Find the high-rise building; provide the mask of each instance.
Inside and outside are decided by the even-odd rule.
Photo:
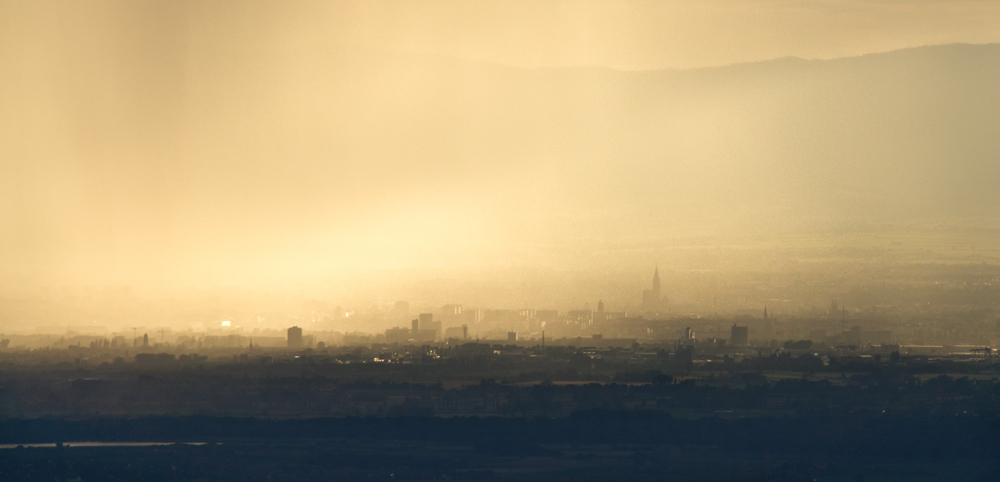
[[[730,344],[738,346],[745,345],[749,345],[749,334],[748,327],[744,326],[738,326],[734,324],[731,329]]]
[[[433,313],[421,313],[418,318],[419,322],[419,329],[428,329],[433,320]]]
[[[422,339],[427,341],[432,342],[436,341],[441,338],[442,332],[443,330],[441,321],[432,321],[421,327]]]
[[[442,333],[442,323],[439,321],[433,321],[433,313],[421,313],[417,320],[413,320],[415,338],[422,342],[433,342],[440,338]]]
[[[432,314],[428,313],[421,313],[418,318],[411,321],[411,326],[410,335],[408,341],[416,344],[427,343],[433,343],[441,336],[441,322],[434,322]]]
[[[299,349],[303,347],[303,341],[302,328],[294,326],[287,329],[287,344],[288,348]]]

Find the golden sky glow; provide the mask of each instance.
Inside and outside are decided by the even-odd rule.
[[[862,64],[805,64],[771,63],[759,70],[732,68],[693,73],[639,73],[651,69],[687,69],[783,58],[830,59],[936,44],[1000,42],[1000,3],[991,1],[701,1],[683,2],[250,2],[84,2],[0,1],[0,246],[6,257],[0,278],[44,283],[215,282],[235,284],[318,277],[340,270],[401,267],[558,266],[582,261],[565,247],[592,242],[622,243],[746,226],[808,224],[869,216],[873,202],[900,212],[952,204],[990,206],[993,201],[950,186],[993,180],[995,152],[996,91],[987,84],[998,65],[969,58],[995,59],[996,50],[957,51],[963,82],[950,89],[948,75],[919,84],[905,80],[940,70],[953,53],[895,57],[871,75]],[[944,183],[938,195],[918,191],[928,183]],[[941,155],[957,151],[962,159],[942,164]],[[885,79],[904,82],[886,91]],[[903,164],[918,166],[899,176]]]

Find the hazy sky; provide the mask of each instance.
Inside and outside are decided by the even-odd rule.
[[[620,219],[624,209],[636,216],[621,226],[655,225],[668,212],[674,221],[720,215],[731,223],[754,211],[720,213],[711,204],[739,199],[738,183],[774,168],[771,180],[794,176],[774,158],[820,159],[820,145],[780,142],[781,112],[767,88],[750,97],[719,97],[708,87],[649,88],[642,79],[588,71],[581,78],[558,71],[539,75],[521,68],[600,66],[626,70],[706,67],[784,57],[833,58],[932,44],[1000,42],[1000,1],[768,1],[445,2],[0,1],[0,247],[6,257],[0,278],[45,283],[129,283],[137,279],[241,284],[324,274],[342,269],[544,265],[574,255],[556,247],[581,240],[626,242],[647,231],[601,226],[599,220]],[[659,96],[666,118],[637,92]],[[747,102],[737,113],[724,110],[728,101]],[[714,197],[683,196],[707,190],[722,193]],[[992,143],[975,152],[992,155]],[[892,138],[905,145],[906,131]]]
[[[990,0],[899,0],[869,1],[831,0],[565,1],[403,1],[313,2],[207,1],[87,2],[1,1],[5,55],[56,58],[84,35],[96,46],[157,56],[172,46],[187,50],[237,42],[251,49],[278,49],[308,44],[315,48],[336,46],[443,55],[522,66],[605,66],[624,69],[687,68],[730,64],[789,56],[808,58],[834,58],[925,45],[953,43],[987,43],[1000,41],[1000,4]]]
[[[339,39],[355,45],[410,52],[433,53],[531,67],[596,65],[625,69],[693,68],[792,56],[807,58],[833,58],[925,45],[961,42],[980,43],[1000,41],[1000,5],[993,1],[933,0],[866,1],[837,0],[702,0],[698,1],[422,2],[362,2],[358,8],[331,8],[326,14],[316,17],[310,27],[321,31],[334,21]]]

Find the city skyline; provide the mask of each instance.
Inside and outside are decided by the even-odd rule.
[[[205,481],[724,481],[925,482],[998,479],[1000,457],[1000,0],[88,0],[0,0],[0,480],[88,482],[120,480]]]

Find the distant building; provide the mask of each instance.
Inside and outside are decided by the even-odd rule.
[[[393,328],[386,330],[385,335],[387,344],[408,344],[412,338],[414,333],[414,330],[403,328]],[[418,320],[414,320],[415,323]]]
[[[606,311],[602,313],[594,313],[594,322],[603,322],[623,319],[628,317],[628,312],[610,312]]]
[[[478,323],[483,321],[484,315],[484,311],[476,309],[472,310],[467,309],[463,309],[463,315],[466,322],[473,323]]]
[[[422,329],[415,333],[413,337],[413,342],[419,344],[427,344],[436,342],[439,337],[439,329],[435,329]]]
[[[421,313],[418,318],[419,324],[419,329],[425,329],[430,326],[433,321],[433,313]]]
[[[689,341],[694,340],[696,336],[695,333],[694,329],[690,327],[685,327],[684,339]]]
[[[439,321],[448,326],[455,326],[461,324],[474,324],[480,322],[483,316],[483,311],[475,309],[466,309],[462,304],[449,304],[442,307]]]
[[[303,340],[302,329],[296,326],[292,326],[287,331],[287,338],[288,348],[297,349],[301,349],[304,345]]]
[[[582,325],[589,325],[593,323],[593,314],[591,310],[572,310],[567,313],[567,318],[572,321],[579,323]]]
[[[371,345],[374,341],[372,336],[367,334],[345,334],[343,340],[343,344],[351,346],[354,345]]]
[[[535,319],[541,321],[550,321],[558,319],[558,310],[535,310]]]
[[[655,267],[651,289],[643,291],[642,301],[643,311],[648,312],[656,312],[665,309],[666,305],[666,298],[661,295],[660,278],[658,274],[658,267]]]
[[[468,340],[468,325],[463,325],[460,327],[450,327],[445,330],[445,338],[452,338],[457,339]]]
[[[411,320],[411,329],[401,328],[393,328],[386,331],[386,343],[393,344],[419,344],[434,343],[439,338],[440,322],[433,322],[431,314],[421,314],[418,318]]]
[[[433,313],[422,313],[414,323],[414,340],[421,343],[432,343],[436,341],[441,337],[442,325],[441,321],[433,321]]]
[[[482,318],[482,321],[491,323],[514,322],[523,321],[521,312],[519,310],[497,309],[492,310],[484,310]]]
[[[508,342],[516,342],[517,340],[517,333],[514,331],[509,331],[507,334],[507,338]]]
[[[738,346],[745,345],[749,345],[749,331],[748,327],[744,326],[738,326],[734,324],[731,329],[730,344]]]
[[[422,326],[421,329],[422,332],[432,333],[433,337],[428,341],[436,341],[440,339],[443,333],[443,326],[441,321],[432,321],[426,326]]]

